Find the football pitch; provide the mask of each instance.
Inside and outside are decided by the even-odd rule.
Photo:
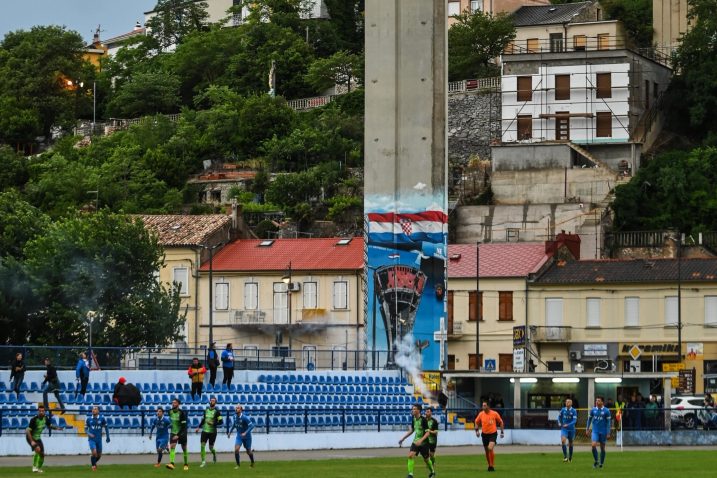
[[[572,463],[563,463],[559,446],[555,453],[500,454],[499,448],[496,455],[496,474],[489,473],[483,456],[472,455],[436,457],[436,476],[442,478],[473,478],[477,475],[513,477],[548,478],[594,476],[603,475],[613,477],[661,476],[714,477],[717,455],[714,451],[678,451],[667,449],[660,451],[620,452],[613,449],[608,452],[604,469],[592,470],[592,455],[588,452],[576,453]],[[89,463],[84,466],[53,466],[53,456],[47,457],[43,476],[72,477],[84,475],[111,478],[134,478],[180,476],[196,476],[219,477],[240,476],[260,478],[379,478],[390,477],[403,478],[407,476],[405,455],[397,453],[396,458],[342,459],[294,461],[257,461],[256,468],[251,468],[243,455],[241,468],[234,470],[234,463],[225,462],[216,464],[209,463],[206,468],[199,468],[198,462],[192,462],[188,471],[182,471],[181,458],[174,472],[165,468],[153,468],[151,455],[147,455],[148,465],[101,465],[95,473],[90,470]],[[28,457],[28,466],[20,468],[1,468],[0,474],[3,478],[35,476],[30,469],[31,461]],[[423,461],[417,458],[414,477],[425,478],[428,473]],[[89,460],[78,456],[77,463]]]

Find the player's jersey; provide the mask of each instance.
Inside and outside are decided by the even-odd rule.
[[[254,421],[249,417],[246,414],[242,413],[241,416],[236,416],[234,423],[230,431],[236,429],[238,434],[245,433],[249,435],[255,426]]]
[[[210,433],[217,433],[217,427],[223,423],[223,419],[218,409],[209,407],[205,410],[203,418],[201,424],[203,432]]]
[[[438,431],[438,422],[435,418],[426,419],[426,421],[428,426],[428,430],[434,431]],[[437,433],[436,435],[432,434],[429,434],[427,439],[428,443],[432,444],[436,444],[437,442]]]
[[[501,417],[496,411],[490,410],[487,412],[481,411],[476,418],[475,421],[476,426],[480,425],[483,434],[492,434],[497,432],[497,425],[503,426],[503,422]]]
[[[590,412],[586,429],[592,427],[593,432],[602,433],[606,434],[609,433],[611,416],[609,409],[605,407],[600,408],[594,407]]]
[[[570,431],[574,431],[576,426],[577,418],[577,411],[573,408],[563,407],[560,412],[558,417],[558,421],[561,427],[561,428],[565,426],[563,429]]]
[[[428,424],[425,417],[421,416],[417,418],[413,418],[412,423],[413,429],[415,433],[413,439],[413,443],[417,443],[425,434],[428,429]]]
[[[104,417],[99,414],[96,418],[92,415],[86,419],[85,427],[85,431],[89,434],[95,435],[93,436],[95,437],[90,439],[100,440],[102,436],[102,430],[107,427],[107,423]]]
[[[152,424],[152,429],[156,428],[157,432],[155,437],[160,440],[169,438],[169,432],[171,425],[171,421],[167,416],[163,416],[161,419],[155,418]]]
[[[182,435],[187,433],[187,416],[185,410],[176,409],[171,409],[168,413],[171,424],[171,431],[172,435]]]
[[[49,417],[46,415],[42,418],[38,415],[31,419],[26,429],[29,430],[34,441],[35,440],[39,440],[44,430],[49,427],[51,423]]]

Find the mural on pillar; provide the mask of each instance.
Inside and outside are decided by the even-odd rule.
[[[397,363],[398,355],[402,353],[420,355],[419,363],[413,365],[424,370],[437,370],[441,367],[440,345],[434,338],[434,333],[439,331],[441,320],[445,315],[445,275],[447,243],[447,215],[441,205],[444,199],[443,193],[428,197],[418,193],[397,201],[392,197],[365,198],[368,274],[368,344],[372,352],[369,358],[369,364],[380,368],[402,366],[406,368],[406,364]],[[401,350],[402,345],[412,351]],[[406,347],[407,337],[412,341]]]

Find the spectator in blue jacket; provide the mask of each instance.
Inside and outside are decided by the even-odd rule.
[[[223,370],[223,384],[230,386],[233,378],[234,370],[234,357],[232,345],[231,343],[228,343],[225,350],[221,353],[221,358]]]
[[[83,397],[86,393],[87,387],[89,382],[90,368],[88,357],[86,353],[82,352],[77,363],[75,371],[76,371],[76,380],[78,383],[78,391]]]

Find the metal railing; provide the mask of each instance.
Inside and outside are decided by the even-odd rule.
[[[661,247],[665,244],[665,240],[668,235],[668,231],[628,231],[624,232],[612,232],[605,235],[606,248],[610,249],[615,248],[642,247]]]
[[[501,77],[487,77],[489,78],[469,79],[451,82],[448,83],[448,94],[462,93],[470,91],[491,90],[499,90],[501,86]]]
[[[590,36],[576,35],[572,37],[556,39],[530,39],[514,41],[507,45],[503,52],[504,55],[553,53],[601,51],[624,49],[627,47],[624,37],[618,36],[604,35]]]
[[[287,105],[291,108],[297,111],[302,111],[324,106],[335,100],[338,97],[342,95],[340,94],[336,95],[320,96],[314,97],[291,100],[287,101]]]

